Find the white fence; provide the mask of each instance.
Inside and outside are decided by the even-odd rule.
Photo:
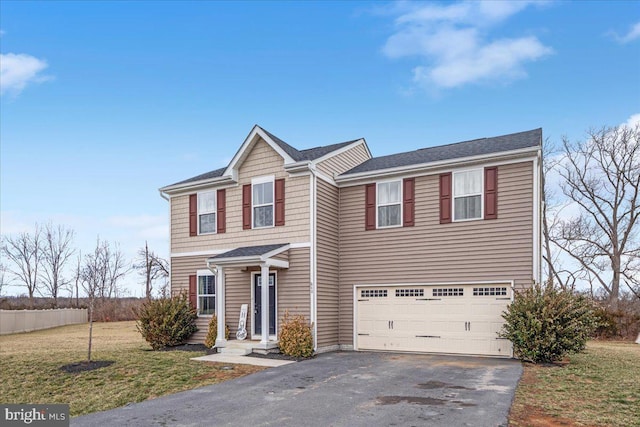
[[[73,324],[84,323],[88,321],[87,309],[50,309],[46,310],[0,310],[0,335],[38,330]]]

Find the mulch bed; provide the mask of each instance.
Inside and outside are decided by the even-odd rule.
[[[311,359],[315,357],[315,355],[308,358],[300,357],[294,357],[290,356],[280,353],[274,353],[262,354],[256,353],[252,353],[246,356],[266,359],[287,360],[294,361],[298,362]]]
[[[91,371],[109,366],[116,362],[112,361],[90,361],[92,362],[83,361],[69,364],[61,366],[59,369],[67,373],[78,373],[82,372]]]
[[[158,351],[181,351],[198,352],[202,352],[204,351],[209,352],[212,350],[203,344],[185,344],[181,345],[168,347],[164,347]]]

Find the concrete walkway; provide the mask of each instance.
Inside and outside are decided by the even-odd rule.
[[[276,367],[294,363],[296,361],[262,358],[245,356],[218,354],[212,354],[194,358],[190,360],[221,363],[238,364],[243,364],[268,367]]]

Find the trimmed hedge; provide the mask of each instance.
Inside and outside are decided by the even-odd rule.
[[[217,315],[213,315],[209,323],[207,336],[205,338],[204,345],[209,348],[214,348],[217,337],[217,327],[218,323],[217,319]],[[227,325],[225,325],[225,339],[229,339],[229,329]]]
[[[145,302],[138,311],[137,329],[154,350],[158,350],[164,347],[170,347],[184,344],[191,335],[197,331],[196,322],[197,315],[195,310],[190,305],[187,296],[183,293],[178,296],[173,298],[164,298]]]
[[[585,347],[587,341],[598,325],[598,319],[591,301],[584,296],[561,290],[534,285],[530,288],[517,294],[514,301],[503,314],[505,321],[503,328],[499,335],[504,338],[508,338],[513,344],[515,355],[520,359],[537,363],[548,363],[560,360],[567,354],[581,352]]]
[[[311,326],[303,315],[291,315],[286,311],[281,323],[279,338],[279,347],[282,353],[294,357],[302,357],[307,358],[313,356],[313,339]]]

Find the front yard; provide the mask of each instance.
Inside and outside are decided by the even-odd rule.
[[[191,357],[203,356],[204,352],[170,351],[152,351],[136,330],[134,322],[115,322],[111,323],[94,323],[92,360],[114,361],[112,365],[100,369],[70,374],[59,370],[61,366],[87,359],[88,324],[74,325],[23,334],[0,336],[0,403],[69,403],[72,416],[119,407],[131,402],[138,402],[155,397],[223,381],[256,372],[265,368],[246,365],[230,365],[233,369],[220,369],[227,365],[190,361]]]
[[[602,426],[623,427],[640,426],[640,345],[627,342],[590,341],[585,353],[570,356],[568,363],[550,366],[539,366],[526,364],[523,376],[516,392],[516,397],[510,413],[510,426],[516,427],[543,426]]]

